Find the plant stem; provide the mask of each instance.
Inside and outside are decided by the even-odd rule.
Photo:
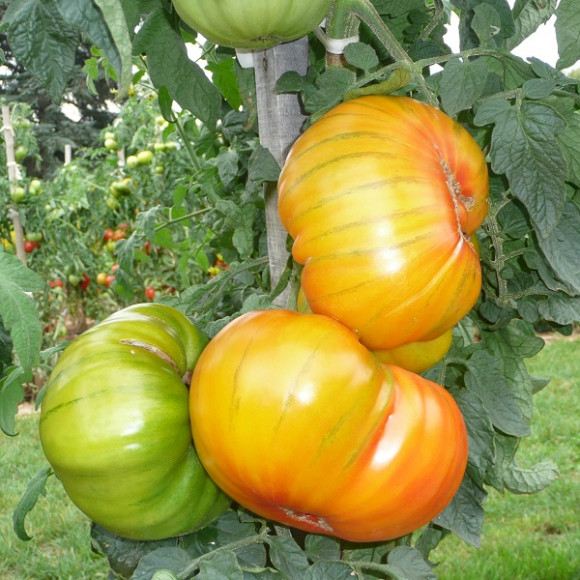
[[[180,222],[185,221],[203,214],[214,211],[214,208],[202,208],[202,209],[194,211],[178,218],[172,219],[158,226],[156,226],[154,231],[156,232],[172,225]]]

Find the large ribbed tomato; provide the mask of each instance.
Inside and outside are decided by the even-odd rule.
[[[193,375],[190,391],[190,409],[193,437],[201,460],[216,483],[240,504],[267,518],[311,532],[331,535],[353,541],[376,541],[401,536],[423,525],[441,512],[457,490],[467,463],[467,436],[462,416],[452,397],[442,387],[398,367],[381,365],[349,329],[329,317],[283,310],[270,310],[247,313],[226,326],[204,350]]]
[[[223,512],[231,501],[213,483],[203,468],[193,447],[189,418],[187,385],[193,368],[208,339],[180,312],[162,304],[140,304],[119,311],[75,340],[63,353],[50,377],[41,408],[40,439],[47,458],[71,499],[84,513],[107,529],[124,537],[142,540],[154,540],[181,534],[203,526]]]
[[[374,350],[392,349],[405,343],[435,339],[457,323],[474,305],[481,289],[481,269],[478,256],[468,238],[482,223],[488,209],[488,174],[484,155],[472,137],[457,123],[434,107],[406,97],[390,96],[366,96],[342,103],[309,127],[294,144],[288,156],[279,180],[279,212],[282,223],[294,239],[293,256],[304,266],[301,281],[309,306],[314,312],[334,317],[356,331],[362,343]]]
[[[211,41],[224,46],[249,49],[262,49],[301,37],[313,31],[326,16],[333,0],[173,0],[173,4],[177,12],[185,23]]]

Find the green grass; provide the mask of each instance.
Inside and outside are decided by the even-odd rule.
[[[435,570],[440,580],[580,580],[580,438],[578,427],[580,412],[580,341],[557,340],[548,345],[533,359],[526,361],[531,374],[553,377],[551,383],[534,397],[535,407],[531,436],[522,441],[517,457],[521,466],[529,467],[540,461],[551,460],[560,468],[560,477],[548,488],[533,496],[501,494],[491,490],[485,506],[485,518],[480,549],[473,548],[455,537],[447,537],[431,555],[431,560],[440,564]]]
[[[8,438],[0,433],[0,580],[98,580],[108,578],[108,565],[106,559],[91,552],[88,520],[67,498],[59,482],[53,476],[48,481],[46,498],[41,498],[27,518],[27,532],[33,539],[25,543],[17,538],[12,527],[12,514],[29,480],[38,470],[47,465],[42,453],[38,435],[38,415],[25,415],[17,417],[17,427],[20,434],[15,438]]]
[[[438,577],[443,580],[580,580],[580,437],[578,433],[578,418],[580,414],[580,339],[574,342],[559,340],[550,344],[528,364],[530,371],[537,375],[554,377],[551,383],[535,397],[535,412],[532,435],[522,442],[517,458],[523,467],[548,459],[558,464],[562,476],[548,488],[534,496],[502,495],[492,490],[487,503],[481,549],[472,548],[455,537],[447,537],[432,554],[432,560],[439,563],[436,569]],[[41,499],[27,520],[27,531],[34,537],[28,543],[18,540],[12,530],[12,513],[31,476],[46,465],[38,439],[36,415],[18,417],[17,423],[20,435],[12,440],[0,435],[1,492],[0,497],[0,580],[98,580],[107,578],[108,566],[105,558],[91,553],[88,520],[69,502],[56,478],[51,478],[47,487],[47,497]]]

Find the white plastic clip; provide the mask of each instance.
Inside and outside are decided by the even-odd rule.
[[[236,48],[235,50],[238,61],[241,67],[245,69],[254,68],[254,62],[253,57],[254,51],[250,49],[246,49]]]
[[[344,53],[344,49],[350,44],[360,41],[360,37],[358,34],[354,36],[340,39],[328,37],[325,31],[320,26],[314,30],[315,36],[322,42],[325,47],[327,52],[330,53],[340,55]]]

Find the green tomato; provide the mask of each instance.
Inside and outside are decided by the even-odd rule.
[[[26,238],[28,241],[35,242],[40,242],[43,240],[43,236],[42,232],[30,232],[26,234]]]
[[[104,144],[105,148],[110,151],[116,151],[118,147],[118,142],[114,139],[112,139],[108,138],[110,139],[105,139]]]
[[[17,146],[14,153],[15,157],[15,160],[19,162],[23,160],[28,155],[28,151],[27,147],[23,145],[18,145],[20,146]]]
[[[138,160],[136,155],[129,155],[126,160],[126,162],[127,166],[132,167],[136,167],[134,166],[138,165]]]
[[[110,193],[116,198],[122,196],[131,194],[131,190],[130,186],[126,183],[122,181],[118,181],[111,183],[109,189]]]
[[[112,210],[116,210],[119,209],[120,205],[116,198],[113,196],[108,196],[105,202],[108,208]]]
[[[14,186],[10,192],[10,197],[13,202],[18,203],[24,200],[26,196],[26,190],[21,186]]]
[[[173,0],[173,4],[178,14],[185,23],[211,41],[224,46],[251,49],[262,49],[301,37],[313,31],[321,22],[329,11],[333,0],[279,0],[275,2],[271,0],[220,0]]]
[[[161,304],[150,303],[131,306],[114,314],[76,339],[64,352],[50,376],[42,403],[40,422],[40,438],[45,455],[72,501],[90,518],[105,528],[121,536],[138,540],[155,540],[183,534],[205,526],[228,507],[230,500],[210,479],[199,461],[191,438],[187,384],[207,339],[180,311]]]
[[[43,188],[41,180],[37,179],[32,179],[29,184],[28,188],[31,195],[38,195],[43,192]]]
[[[137,157],[136,155],[138,165],[146,165],[150,164],[154,156],[153,152],[152,152],[148,150],[144,150],[137,153]]]

